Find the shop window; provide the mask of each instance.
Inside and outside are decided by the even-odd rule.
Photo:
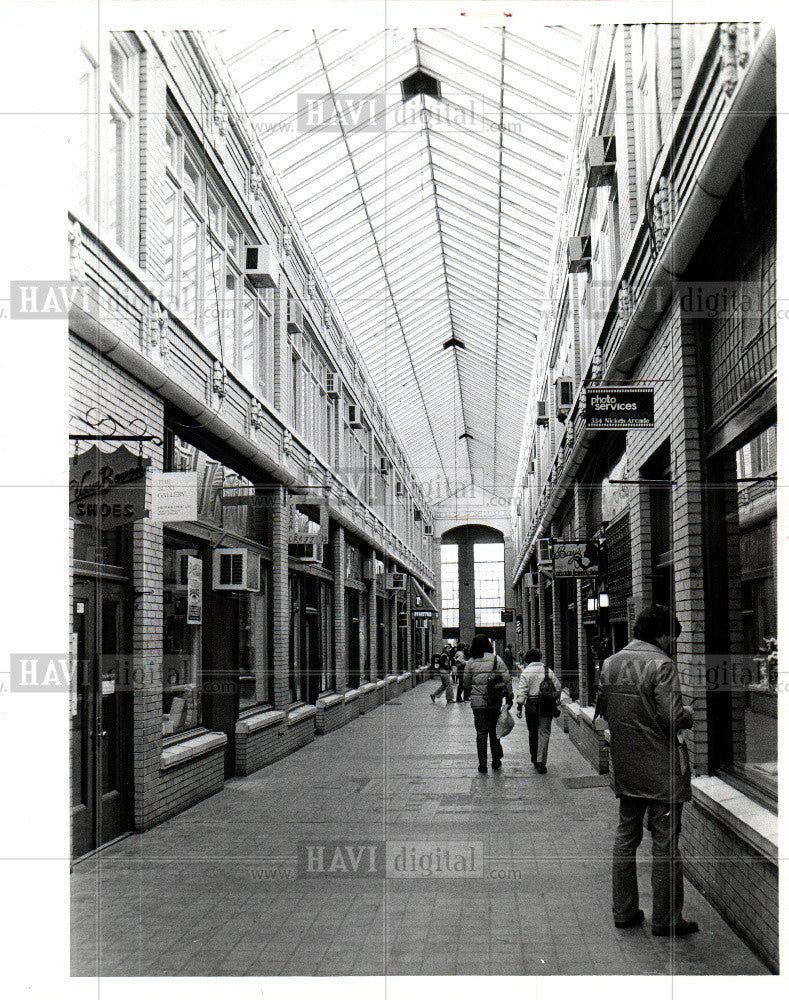
[[[270,657],[270,630],[271,570],[269,565],[261,563],[260,592],[238,593],[239,617],[238,639],[239,645],[239,711],[273,701],[272,683],[273,679]]]
[[[710,506],[710,543],[719,555],[708,567],[710,595],[720,612],[716,617],[717,637],[710,635],[716,654],[707,677],[712,713],[714,760],[724,775],[745,781],[753,790],[771,797],[777,794],[777,490],[774,477],[776,469],[776,426],[770,425],[729,454],[717,457],[713,466],[717,480],[729,484],[736,478],[736,486],[716,490]]]
[[[442,610],[442,628],[447,629],[459,629],[459,583],[458,544],[441,544],[441,588]]]
[[[202,684],[203,582],[204,561],[207,557],[205,546],[191,539],[165,530],[163,544],[163,735],[170,735],[197,727],[202,721],[201,688]]]

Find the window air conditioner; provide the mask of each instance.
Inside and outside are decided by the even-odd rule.
[[[386,574],[386,589],[391,590],[404,590],[406,586],[406,581],[405,574],[400,572],[394,572]]]
[[[387,476],[389,472],[389,464],[387,458],[382,456],[380,460],[379,473],[384,476]]]
[[[280,270],[276,257],[271,248],[266,244],[259,245],[249,245],[245,247],[245,276],[254,284],[260,287],[273,288],[278,287]]]
[[[404,484],[400,481],[396,481],[395,486],[395,497],[404,497],[406,492]]]
[[[287,329],[290,334],[302,333],[304,328],[303,311],[301,306],[294,298],[289,298],[287,304]]]
[[[421,511],[416,507],[413,512],[413,517],[415,522],[419,522],[422,521],[422,515]]]
[[[424,534],[427,536],[434,536],[434,529],[432,525],[424,524]]]
[[[591,268],[591,237],[587,235],[572,236],[568,242],[568,264],[570,272],[575,273]]]
[[[327,372],[326,377],[326,392],[329,397],[337,398],[340,395],[341,381],[339,374],[334,372]]]
[[[213,554],[213,590],[228,591],[249,591],[258,592],[260,588],[260,558],[257,553],[245,548],[232,549],[228,548],[216,548]]]
[[[370,557],[363,561],[362,574],[363,581],[374,581],[376,577],[376,567],[374,558]]]
[[[348,422],[351,428],[362,429],[363,425],[361,418],[361,413],[358,406],[355,404],[348,404]]]
[[[531,459],[528,464],[528,473],[532,475],[536,474],[536,464],[535,459]]]
[[[614,136],[604,136],[591,136],[588,142],[586,154],[586,170],[587,182],[590,187],[595,187],[608,180],[613,176],[616,165],[616,141]]]
[[[537,400],[537,413],[536,422],[537,426],[548,426],[549,421],[548,406],[547,400]]]
[[[572,378],[561,377],[557,379],[555,384],[556,394],[556,409],[557,417],[560,421],[564,421],[569,414],[573,404],[574,388],[574,382]]]
[[[546,538],[539,538],[537,544],[538,566],[552,566],[552,549],[550,539]]]
[[[523,581],[525,586],[530,589],[536,589],[538,585],[538,574],[534,572],[528,572],[523,575]]]

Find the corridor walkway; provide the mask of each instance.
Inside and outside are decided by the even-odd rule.
[[[648,922],[638,929],[615,931],[610,914],[610,850],[616,801],[560,730],[554,730],[547,776],[539,776],[529,763],[524,722],[506,739],[504,765],[500,773],[477,774],[470,706],[431,704],[427,683],[255,775],[229,782],[224,791],[147,833],[126,839],[74,868],[72,912],[72,971],[74,975],[130,976],[542,975],[593,974],[767,974],[767,970],[690,885],[684,913],[701,924],[701,934],[675,943],[651,936]],[[427,855],[434,874],[381,877],[384,840],[399,865]],[[642,906],[649,917],[649,852],[643,847]],[[435,868],[463,857],[467,874],[441,878]],[[319,862],[333,873],[309,874],[305,865]]]

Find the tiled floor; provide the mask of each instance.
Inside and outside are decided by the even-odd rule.
[[[764,974],[768,971],[691,886],[687,885],[685,915],[700,922],[702,933],[676,942],[651,937],[649,926],[617,932],[610,914],[610,851],[617,804],[609,787],[568,788],[564,780],[593,774],[562,731],[554,728],[547,775],[538,775],[529,763],[524,722],[506,739],[504,765],[500,773],[477,774],[471,707],[430,703],[427,683],[251,777],[231,780],[222,792],[147,833],[127,839],[75,867],[73,878],[72,967],[73,975],[132,976],[234,976],[624,974]],[[383,876],[386,856],[432,867],[432,874]],[[642,849],[642,907],[650,915],[648,835]],[[306,873],[308,844],[316,866],[323,846],[324,874]],[[441,878],[435,870],[444,864],[466,865],[466,873]]]

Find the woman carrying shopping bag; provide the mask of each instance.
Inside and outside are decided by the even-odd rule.
[[[513,704],[512,684],[508,669],[503,661],[494,654],[492,644],[486,635],[477,635],[472,642],[468,661],[465,665],[464,676],[464,693],[471,702],[475,728],[480,773],[487,773],[487,746],[490,742],[493,770],[499,770],[504,751],[496,733],[496,727],[501,709],[502,701],[506,700],[508,707]]]
[[[525,666],[518,681],[517,692],[517,714],[520,719],[525,704],[531,761],[539,773],[547,773],[547,755],[552,720],[557,714],[558,699],[561,692],[561,684],[553,671],[542,662],[542,655],[540,649],[529,649],[525,655]]]

